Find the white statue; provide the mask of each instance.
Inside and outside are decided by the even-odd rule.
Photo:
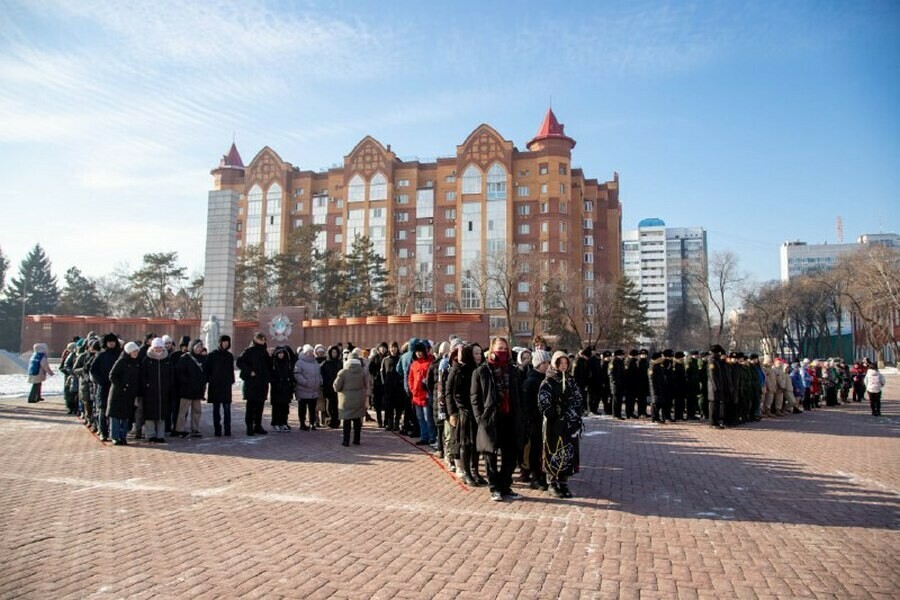
[[[203,334],[206,348],[210,351],[217,349],[220,333],[219,321],[215,315],[211,315],[206,323],[202,326],[201,333]]]

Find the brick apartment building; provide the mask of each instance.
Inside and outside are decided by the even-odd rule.
[[[523,338],[540,332],[540,283],[554,277],[566,282],[566,292],[581,300],[577,309],[585,315],[585,331],[591,333],[592,291],[598,283],[611,281],[620,274],[621,220],[618,174],[605,183],[588,177],[571,163],[575,143],[549,109],[536,135],[522,151],[487,124],[479,125],[451,155],[431,162],[402,161],[392,149],[367,135],[344,157],[343,165],[319,172],[301,169],[281,159],[270,147],[265,147],[245,166],[234,144],[214,171],[214,188],[210,193],[211,217],[213,198],[218,198],[219,210],[232,215],[234,242],[207,242],[207,263],[229,269],[245,247],[262,244],[267,253],[281,252],[292,229],[310,223],[322,226],[316,247],[348,252],[356,235],[368,235],[378,253],[384,255],[395,283],[407,280],[417,291],[408,313],[456,311],[489,313],[493,333],[512,331]],[[508,270],[509,293],[502,292],[497,271]],[[232,260],[216,260],[227,251]]]

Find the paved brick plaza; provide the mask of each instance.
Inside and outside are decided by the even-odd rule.
[[[590,418],[582,443],[584,470],[571,484],[577,498],[566,502],[523,488],[524,500],[500,504],[488,502],[486,489],[467,490],[427,455],[396,435],[365,428],[361,447],[342,448],[337,431],[297,432],[253,437],[213,438],[207,419],[202,440],[173,440],[166,446],[105,447],[65,413],[59,398],[33,407],[22,400],[0,401],[0,598],[230,598],[235,597],[282,598],[638,598],[897,598],[900,593],[900,380],[891,377],[882,419],[868,416],[865,405],[833,408],[724,432],[693,424],[656,426]]]

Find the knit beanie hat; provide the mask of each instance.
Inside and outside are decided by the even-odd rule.
[[[545,350],[536,350],[532,353],[531,362],[533,367],[537,368],[543,363],[549,363],[551,359],[551,354]]]
[[[140,348],[138,344],[132,341],[130,341],[125,345],[124,350],[126,354],[130,354],[131,352],[138,351]]]

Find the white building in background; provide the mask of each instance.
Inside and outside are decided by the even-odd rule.
[[[698,296],[690,292],[687,270],[696,270],[705,274],[708,266],[707,232],[701,227],[667,227],[663,219],[649,218],[639,222],[637,229],[624,231],[622,239],[623,274],[635,282],[648,306],[648,316],[651,326],[660,327],[667,325],[672,315],[689,302],[703,306]]]
[[[838,244],[808,244],[802,241],[784,242],[780,249],[780,266],[781,280],[785,282],[797,276],[831,268],[840,256],[858,249],[862,245],[881,245],[900,248],[900,236],[893,233],[885,234],[865,234],[860,236],[856,243]]]

